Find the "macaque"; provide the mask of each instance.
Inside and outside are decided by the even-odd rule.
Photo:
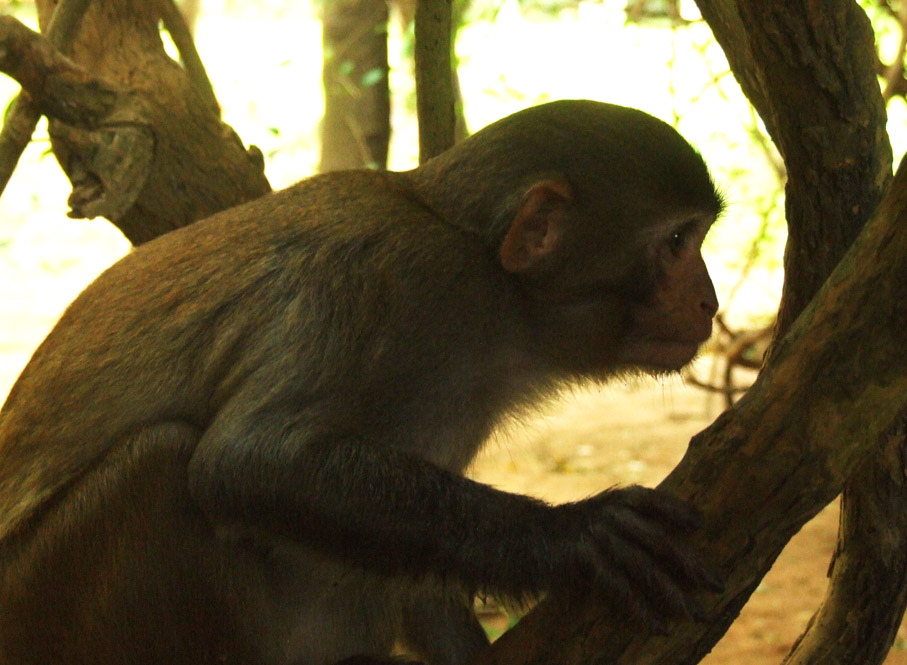
[[[687,541],[699,520],[692,508],[665,493],[631,485],[561,506],[497,490],[464,477],[464,471],[494,427],[571,382],[602,381],[627,371],[672,372],[689,362],[709,335],[718,302],[699,248],[723,205],[702,158],[672,127],[639,111],[593,101],[561,101],[528,109],[493,124],[409,173],[350,171],[318,176],[147,242],[107,270],[74,301],[24,369],[0,413],[0,664],[145,665],[380,663],[396,652],[430,665],[467,665],[488,642],[470,607],[476,592],[523,600],[550,594],[595,594],[648,625],[676,617],[701,618],[700,593],[721,588],[720,575]]]

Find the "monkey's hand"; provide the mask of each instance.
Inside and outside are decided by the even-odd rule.
[[[704,589],[719,592],[723,590],[722,578],[714,566],[686,541],[686,537],[701,526],[701,519],[697,511],[684,502],[662,491],[636,486],[607,490],[586,500],[554,507],[568,530],[568,543],[560,563],[573,579],[563,581],[568,584],[590,586],[619,606],[627,608],[632,615],[659,628],[667,618],[683,616],[702,621],[705,617],[702,606],[692,593]]]

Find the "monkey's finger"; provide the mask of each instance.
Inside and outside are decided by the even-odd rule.
[[[717,567],[696,548],[682,538],[678,538],[673,532],[672,524],[664,524],[625,508],[617,507],[609,514],[608,538],[614,541],[614,534],[634,548],[644,553],[651,558],[660,569],[664,569],[674,579],[688,588],[704,588],[714,592],[722,592],[724,588],[723,576]],[[605,534],[605,527],[593,528],[593,537],[602,538]]]
[[[602,595],[613,599],[631,615],[656,629],[659,624],[665,624],[669,618],[686,617],[699,621],[705,620],[705,613],[699,601],[690,595],[683,585],[662,568],[660,563],[647,552],[616,534],[610,533],[602,536],[602,541],[609,541],[601,547],[599,564],[594,582]]]
[[[646,590],[645,598],[652,604],[654,612],[668,618],[682,616],[701,622],[706,620],[706,613],[701,603],[692,593],[687,579],[681,579],[663,566],[663,562],[653,557],[648,551],[638,551],[632,558],[627,556],[619,560],[617,564],[631,581]]]
[[[704,523],[701,512],[685,501],[661,490],[634,485],[614,491],[617,495],[617,502],[630,508],[637,512],[657,521],[671,525],[674,530],[685,532],[694,531],[702,528]]]
[[[639,585],[633,582],[631,577],[625,574],[624,568],[619,562],[619,557],[602,557],[600,553],[590,549],[588,553],[589,559],[592,563],[588,589],[593,590],[597,598],[614,609],[618,613],[644,624],[657,634],[667,634],[668,617],[663,614],[660,607],[653,605],[647,590],[642,590]]]

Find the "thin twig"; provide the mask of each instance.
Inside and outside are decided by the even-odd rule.
[[[80,22],[92,0],[61,0],[54,11],[44,34],[55,47],[65,55],[69,55]]]
[[[192,84],[201,95],[205,103],[216,116],[220,117],[220,107],[210,80],[203,63],[197,51],[194,40],[182,13],[175,4],[173,0],[159,0],[158,5],[161,18],[179,53],[184,68]]]

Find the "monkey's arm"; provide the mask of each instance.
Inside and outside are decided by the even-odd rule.
[[[577,589],[597,588],[643,617],[699,614],[698,606],[688,595],[689,590],[719,585],[707,564],[680,537],[696,526],[697,519],[684,504],[656,491],[635,487],[604,492],[586,501],[553,507],[528,497],[502,492],[447,471],[414,456],[381,444],[330,433],[313,434],[314,414],[272,412],[246,421],[244,425],[214,423],[201,441],[188,469],[192,492],[201,507],[222,524],[265,529],[376,572],[417,576],[427,573],[458,580],[474,590],[483,590],[515,598],[566,587]]]

